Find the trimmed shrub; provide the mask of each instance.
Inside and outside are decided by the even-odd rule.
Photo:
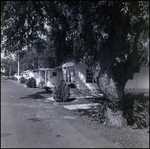
[[[53,98],[58,102],[64,102],[69,98],[70,92],[69,86],[68,86],[64,80],[60,80],[55,86],[53,90]]]
[[[36,88],[36,80],[32,77],[30,78],[26,81],[26,86],[30,88]]]

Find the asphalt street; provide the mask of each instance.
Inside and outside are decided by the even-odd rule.
[[[37,92],[42,93],[42,90],[37,88],[34,89],[25,87],[23,84],[19,84],[17,81],[9,80],[1,77],[1,148],[121,148],[120,145],[109,141],[98,133],[94,131],[86,126],[69,112],[69,111],[64,108],[65,104],[68,105],[68,103],[59,104],[53,100],[48,100],[50,95],[48,94],[36,94]]]

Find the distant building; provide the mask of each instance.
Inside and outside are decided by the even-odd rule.
[[[56,69],[50,68],[40,68],[35,70],[34,71],[34,77],[36,81],[36,86],[40,88],[44,88],[48,89],[49,87],[49,89],[54,87],[54,86],[61,78],[62,80],[61,76],[62,78],[62,71]]]

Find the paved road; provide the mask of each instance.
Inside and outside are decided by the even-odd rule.
[[[40,89],[27,88],[15,81],[5,79],[1,77],[1,147],[4,148],[97,148],[120,148],[120,146],[109,141],[96,132],[87,127],[80,121],[70,113],[65,112],[63,104],[57,104],[57,102],[48,100],[42,96],[35,94],[37,91],[40,92]]]

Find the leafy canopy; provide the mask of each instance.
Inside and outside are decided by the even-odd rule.
[[[127,62],[127,59],[130,59],[130,54],[134,51],[138,50],[138,61],[140,64],[145,63],[149,64],[147,56],[149,52],[146,48],[149,37],[149,1],[95,1],[91,2],[85,1],[8,1],[2,13],[1,22],[1,30],[2,50],[9,53],[21,51],[25,48],[27,51],[35,49],[37,54],[40,54],[46,52],[45,56],[49,55],[48,59],[53,59],[55,64],[58,65],[64,62],[72,59],[81,60],[90,65],[101,59],[101,63],[105,61],[114,65],[121,62]]]

